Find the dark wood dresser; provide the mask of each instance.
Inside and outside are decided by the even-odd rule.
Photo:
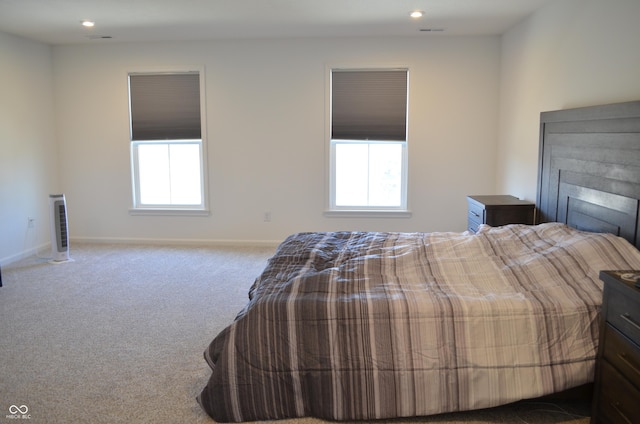
[[[640,280],[640,270],[638,271],[600,271],[600,278],[604,283],[600,338],[596,367],[592,416],[591,424],[640,423],[640,289],[633,285]]]
[[[480,224],[486,224],[492,226],[498,226],[510,224],[534,224],[535,203],[524,201],[509,195],[467,195],[468,211],[468,230],[475,233]]]

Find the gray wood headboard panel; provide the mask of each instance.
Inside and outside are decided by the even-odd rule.
[[[562,222],[581,230],[613,233],[625,238],[640,248],[640,145],[640,101],[547,112],[541,112],[537,210],[538,222]]]

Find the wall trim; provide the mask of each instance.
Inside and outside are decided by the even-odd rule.
[[[169,239],[153,238],[132,238],[110,237],[74,237],[70,239],[70,248],[72,251],[74,242],[83,243],[110,244],[135,244],[173,246],[205,246],[252,247],[277,247],[283,240],[238,240],[216,239],[177,239],[173,238]]]
[[[39,252],[45,251],[50,252],[51,246],[50,241],[42,244],[22,251],[6,257],[0,258],[0,266],[6,266],[24,259],[28,258],[32,256],[37,256]]]
[[[269,247],[276,248],[283,240],[237,240],[215,239],[168,239],[146,238],[125,238],[103,237],[76,237],[70,239],[69,245],[71,256],[73,252],[74,243],[115,244],[132,244],[172,246],[201,246],[224,247]],[[24,259],[34,256],[44,260],[51,259],[49,254],[51,244],[48,242],[40,245],[6,257],[0,258],[0,266],[4,267]],[[39,256],[39,252],[44,253]]]

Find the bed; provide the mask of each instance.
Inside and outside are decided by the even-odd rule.
[[[204,355],[213,372],[197,400],[206,412],[218,422],[237,422],[310,416],[342,421],[420,416],[490,407],[564,391],[592,382],[597,349],[602,285],[597,277],[601,269],[640,269],[638,228],[640,183],[640,102],[541,113],[537,225],[482,226],[476,234],[452,233],[317,232],[292,234],[281,244],[249,291],[249,302],[232,323],[211,342]]]

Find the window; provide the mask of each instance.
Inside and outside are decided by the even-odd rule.
[[[408,69],[332,69],[330,77],[331,94],[330,151],[330,211],[407,211],[406,183],[407,177],[407,115]]]
[[[129,73],[130,129],[134,209],[179,210],[205,210],[203,147],[201,113],[201,84],[200,71],[173,73]]]

